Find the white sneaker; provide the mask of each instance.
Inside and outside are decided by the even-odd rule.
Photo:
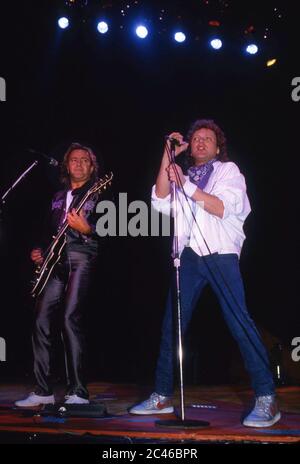
[[[75,394],[71,395],[66,395],[65,398],[66,401],[63,403],[68,404],[89,404],[89,400],[78,396]]]
[[[129,409],[130,414],[146,415],[157,414],[169,414],[174,412],[174,408],[172,404],[172,398],[166,396],[160,395],[154,391],[149,398],[141,403],[136,405]]]
[[[280,420],[281,416],[276,400],[275,395],[268,395],[264,396],[260,396],[256,398],[255,406],[248,416],[243,420],[243,425],[250,427],[269,427],[273,425]]]
[[[48,404],[54,404],[55,402],[54,395],[45,396],[37,395],[33,392],[31,393],[30,393],[28,397],[23,400],[19,400],[14,403],[16,406],[21,407],[33,407]]]

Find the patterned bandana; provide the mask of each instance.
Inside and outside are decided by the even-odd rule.
[[[202,165],[198,166],[193,166],[188,169],[188,174],[191,182],[192,182],[198,186],[196,187],[198,187],[203,190],[206,185],[213,170],[213,164],[217,159],[215,158]]]

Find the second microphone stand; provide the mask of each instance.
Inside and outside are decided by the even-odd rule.
[[[8,196],[10,192],[12,192],[22,179],[26,177],[29,172],[38,164],[38,161],[36,159],[17,179],[11,186],[3,195],[1,198],[0,203],[0,213],[1,213],[3,205],[5,205],[6,201],[6,197]]]

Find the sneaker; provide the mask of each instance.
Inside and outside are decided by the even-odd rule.
[[[133,407],[129,411],[129,413],[134,414],[146,415],[155,414],[166,414],[174,412],[174,408],[171,403],[171,397],[163,396],[155,392],[151,394],[150,398],[139,404]]]
[[[250,427],[268,427],[273,425],[280,420],[281,416],[275,397],[275,395],[269,395],[265,396],[260,396],[256,398],[255,406],[248,416],[243,420],[243,425]]]
[[[27,398],[23,400],[19,400],[15,402],[15,405],[19,407],[33,407],[48,404],[54,404],[55,402],[54,395],[44,396],[38,395],[33,392],[32,391]]]
[[[81,397],[75,394],[71,394],[73,395],[66,395],[65,398],[65,404],[89,404],[89,400]]]

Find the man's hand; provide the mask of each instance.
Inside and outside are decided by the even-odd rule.
[[[67,220],[70,227],[75,230],[85,235],[89,235],[91,232],[91,228],[84,216],[84,213],[82,209],[78,215],[73,207],[72,211],[67,214]]]
[[[180,144],[180,146],[175,145],[175,156],[177,156],[188,148],[188,143],[183,141],[183,137],[180,133],[176,132],[174,132],[170,134],[169,137],[170,138],[177,140]],[[170,148],[171,143],[170,140],[167,140],[167,146]]]
[[[44,260],[42,256],[42,250],[39,248],[35,249],[33,249],[30,256],[32,261],[33,261],[36,266],[37,264],[37,266],[42,264]]]
[[[180,166],[176,164],[174,165],[171,164],[167,169],[168,175],[168,177],[171,182],[173,181],[176,183],[177,187],[180,187],[184,185],[186,181],[186,180],[183,174],[182,170]]]
[[[164,151],[159,172],[156,181],[155,192],[158,198],[165,198],[170,192],[170,182],[171,178],[178,184],[172,169],[170,171],[170,161],[169,152],[168,148],[170,148],[170,140],[167,140]],[[181,145],[179,146],[175,146],[175,156],[177,156],[188,148],[188,143],[183,141],[183,136],[178,132],[172,132],[168,137],[178,140]],[[180,177],[183,184],[185,181],[185,179],[180,168]]]

